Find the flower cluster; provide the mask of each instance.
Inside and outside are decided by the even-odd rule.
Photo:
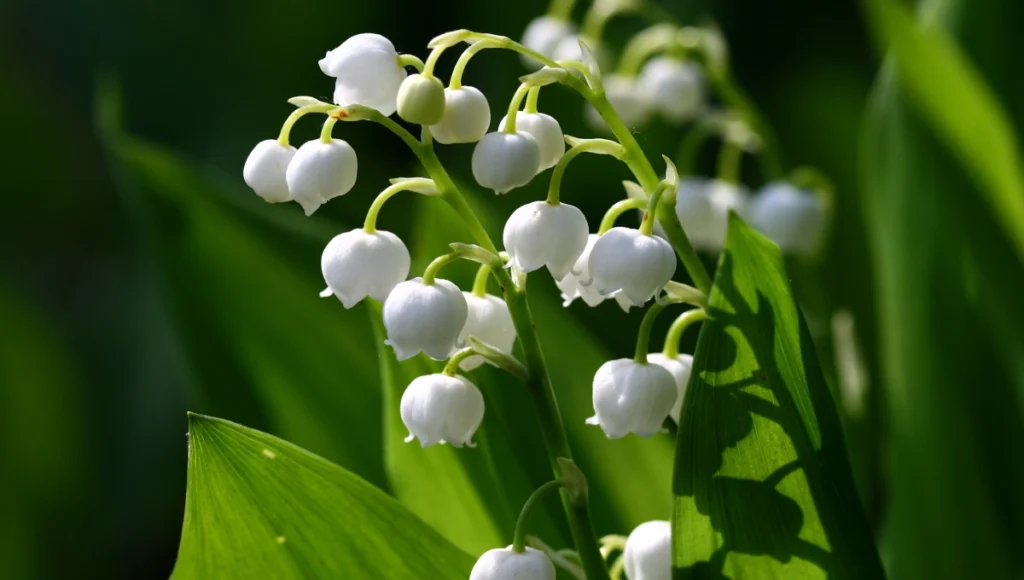
[[[616,73],[602,76],[600,63],[610,54],[600,42],[602,24],[628,3],[606,0],[593,4],[599,14],[579,33],[564,9],[532,21],[519,44],[506,37],[458,30],[433,39],[427,60],[398,52],[387,37],[358,33],[319,60],[321,71],[335,81],[333,104],[302,96],[290,100],[298,107],[286,120],[278,138],[258,143],[243,167],[246,182],[267,202],[296,201],[308,216],[332,198],[351,192],[357,180],[357,156],[351,145],[332,136],[336,123],[370,120],[401,136],[424,165],[428,178],[396,178],[371,202],[363,227],[334,236],[322,253],[323,297],[335,296],[348,309],[368,298],[381,302],[386,341],[400,362],[421,354],[446,363],[442,371],[413,379],[401,398],[400,415],[412,439],[424,447],[440,444],[474,447],[473,437],[484,418],[484,399],[479,388],[464,375],[487,363],[513,374],[533,390],[538,406],[553,401],[525,297],[527,275],[545,269],[557,285],[567,307],[578,298],[592,308],[611,298],[624,310],[646,307],[634,356],[605,362],[593,377],[593,416],[586,422],[600,427],[608,438],[656,435],[668,419],[678,423],[694,359],[677,351],[684,329],[704,319],[710,279],[692,249],[721,249],[729,210],[744,214],[789,252],[813,256],[824,235],[828,208],[821,176],[807,171],[789,181],[773,181],[753,198],[740,183],[737,166],[742,151],[756,151],[767,141],[751,116],[712,113],[711,89],[724,73],[724,44],[713,30],[657,25],[639,34],[626,48]],[[405,190],[448,202],[472,230],[475,244],[452,243],[452,251],[432,261],[419,276],[410,277],[410,254],[401,237],[376,228],[378,214],[390,198]],[[630,132],[657,115],[674,124],[696,119],[728,117],[700,137],[718,133],[723,140],[719,177],[711,180],[692,177],[692,160],[686,159],[686,178],[681,180],[675,163],[667,159],[660,179]],[[521,187],[551,168],[546,199],[524,203],[509,216],[503,228],[502,251],[492,242],[434,153],[435,145],[473,143],[472,174],[478,185],[500,195]],[[610,207],[596,229],[579,208],[561,201],[561,180],[572,160],[582,153],[605,155],[627,164],[637,182],[626,182],[627,197]],[[469,60],[485,49],[513,49],[536,71],[524,77],[493,132],[490,102],[479,89],[461,84]],[[473,579],[554,578],[553,554],[524,547],[520,529],[512,546],[485,552],[472,571]],[[668,577],[668,522],[650,522],[635,529],[625,544],[623,563],[631,579]],[[540,91],[550,84],[561,84],[582,95],[588,104],[586,116],[616,140],[566,137],[558,120],[538,110]],[[562,486],[569,499],[586,509],[585,481],[569,458],[551,456],[561,466],[547,490]],[[678,317],[667,334],[663,353],[647,352],[654,319],[666,307],[680,302],[697,306]],[[470,292],[439,276],[443,267],[457,259],[477,262],[480,269]],[[288,140],[294,123],[309,113],[326,115],[320,137],[293,148]],[[442,53],[468,42],[446,84],[434,73]],[[639,227],[615,225],[624,212],[642,210]],[[680,257],[696,288],[674,281]],[[391,117],[395,116],[420,128],[420,139]],[[498,282],[502,296],[487,292],[491,277]],[[516,359],[516,342],[529,365]]]

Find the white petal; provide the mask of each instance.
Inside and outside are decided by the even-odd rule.
[[[286,171],[297,151],[294,147],[282,145],[276,140],[264,140],[257,144],[247,158],[243,171],[244,180],[257,194],[270,203],[286,202],[290,199],[289,189],[286,179]]]
[[[444,360],[454,347],[468,316],[468,308],[462,293],[457,286],[446,280],[437,279],[430,285],[423,284],[421,277],[397,284],[384,302],[383,318],[388,337],[400,361],[422,352],[437,360]]]
[[[491,189],[500,194],[529,183],[537,172],[540,165],[540,151],[537,141],[530,135],[522,132],[510,133],[500,131],[486,134],[477,144],[472,155],[472,172],[476,180],[481,186]]]
[[[493,549],[486,552],[477,560],[471,572],[469,580],[555,580],[556,572],[553,564],[544,553],[529,547],[522,553],[516,553],[509,547],[502,549]]]
[[[656,520],[643,523],[635,528],[627,538],[623,556],[626,575],[631,580],[670,580],[672,575],[671,546],[671,524],[667,521]]]
[[[564,154],[566,146],[563,133],[557,120],[547,114],[519,112],[516,117],[516,131],[529,134],[537,141],[540,151],[540,160],[539,171],[555,166]],[[507,120],[507,116],[500,121],[498,130],[503,131]]]

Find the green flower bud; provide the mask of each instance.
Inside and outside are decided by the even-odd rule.
[[[434,77],[415,74],[407,77],[401,85],[398,94],[397,110],[400,117],[407,122],[424,125],[433,125],[441,121],[445,110],[445,98],[444,87],[441,81]]]

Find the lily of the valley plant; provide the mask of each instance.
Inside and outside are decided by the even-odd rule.
[[[678,418],[693,359],[677,350],[685,328],[704,319],[711,280],[696,252],[721,250],[729,211],[740,212],[788,252],[813,257],[825,235],[829,210],[827,183],[812,170],[798,170],[787,180],[780,167],[769,128],[754,109],[716,94],[715,88],[728,79],[725,43],[715,29],[655,24],[637,35],[624,49],[614,73],[604,74],[611,53],[600,38],[604,21],[635,6],[635,2],[595,2],[583,33],[569,20],[573,0],[555,0],[549,13],[532,21],[519,42],[499,35],[462,30],[442,34],[429,43],[426,59],[401,52],[384,36],[366,33],[350,37],[319,60],[320,69],[335,82],[332,104],[300,96],[277,137],[257,144],[243,167],[246,182],[268,203],[296,201],[308,216],[336,196],[377,190],[361,229],[339,233],[324,249],[321,265],[326,287],[321,296],[336,296],[345,309],[369,299],[381,302],[387,341],[399,361],[421,354],[447,362],[442,372],[419,377],[407,386],[399,410],[410,437],[424,447],[446,443],[472,453],[474,431],[486,418],[483,395],[467,373],[484,364],[494,365],[520,379],[533,396],[554,474],[525,504],[511,545],[482,553],[470,576],[473,580],[554,579],[556,565],[581,578],[628,577],[632,580],[652,580],[670,577],[670,526],[665,520],[643,523],[626,536],[596,537],[589,510],[586,479],[574,463],[525,295],[529,276],[552,276],[567,306],[578,299],[594,308],[611,298],[622,310],[646,309],[633,356],[605,362],[593,378],[593,416],[587,420],[611,439],[630,436],[653,437]],[[397,235],[377,228],[377,217],[389,200],[399,192],[413,192],[450,205],[472,233],[474,243],[455,243],[421,272],[410,273],[410,253]],[[472,176],[482,189],[506,196],[535,179],[548,180],[546,199],[526,199],[507,219],[501,240],[492,239],[435,153],[437,147],[473,142]],[[395,177],[388,186],[359,183],[357,151],[336,134],[344,123],[369,121],[397,134],[419,159],[427,177]],[[560,189],[571,162],[583,153],[602,155],[632,171],[622,201],[611,206],[596,228]],[[491,117],[491,97],[462,82],[467,66],[486,49],[514,50],[530,68],[496,124]],[[559,490],[575,545],[570,554],[526,546],[527,515],[538,497]],[[564,136],[558,120],[542,111],[540,95],[559,86],[580,96],[599,138]],[[674,125],[691,124],[677,164],[664,158],[648,159],[632,132],[655,118]],[[710,179],[693,176],[695,154],[710,136],[722,141],[717,175]],[[745,153],[757,153],[768,185],[754,196],[740,181],[739,163]],[[445,266],[460,259],[480,264],[473,288],[463,289],[443,277]],[[664,340],[664,352],[648,353],[654,317],[673,307],[681,310]],[[289,139],[293,125],[308,114],[324,118],[320,137],[295,148]],[[448,81],[435,74],[441,58],[461,50]],[[618,217],[640,210],[640,226],[624,225]]]

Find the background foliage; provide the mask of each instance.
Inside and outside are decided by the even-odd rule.
[[[173,565],[184,511],[187,410],[217,415],[278,435],[327,458],[388,491],[468,553],[508,540],[519,503],[547,474],[543,457],[494,462],[540,445],[528,407],[514,388],[485,389],[489,409],[476,454],[435,447],[420,454],[398,443],[394,398],[418,362],[386,369],[395,381],[380,381],[371,311],[319,300],[318,258],[325,239],[357,220],[387,177],[413,172],[411,158],[391,136],[374,127],[344,126],[360,157],[360,186],[307,221],[297,208],[261,205],[239,180],[241,165],[253,142],[275,134],[294,94],[328,95],[331,88],[314,61],[350,34],[373,30],[394,39],[399,49],[418,53],[434,33],[465,27],[517,36],[542,2],[347,3],[306,0],[296,3],[12,0],[0,5],[0,110],[4,111],[6,198],[0,222],[0,574],[12,578],[165,578]],[[891,577],[1020,577],[1024,537],[1024,335],[1019,298],[1024,272],[1002,218],[1018,204],[1019,159],[991,147],[1020,134],[1024,120],[1024,76],[1018,75],[1024,7],[1011,0],[930,2],[923,9],[932,31],[964,57],[958,64],[912,44],[875,79],[880,62],[868,35],[864,7],[853,2],[707,0],[662,3],[676,15],[710,14],[729,38],[736,73],[774,124],[788,163],[820,166],[838,185],[837,223],[821,265],[788,263],[788,271],[830,384],[838,388],[831,338],[831,317],[839,309],[853,313],[871,393],[845,423],[854,476]],[[625,316],[614,307],[560,309],[553,284],[538,277],[534,301],[548,358],[575,351],[578,359],[554,364],[552,373],[580,462],[595,483],[592,498],[599,533],[623,533],[641,520],[666,516],[670,505],[671,439],[605,441],[596,428],[585,428],[592,371],[607,357],[629,355],[639,316]],[[380,223],[411,241],[418,267],[446,241],[432,225],[450,219],[439,206],[409,199],[392,202]],[[562,190],[595,223],[606,206],[621,197],[622,167],[583,157]],[[521,69],[515,56],[487,53],[466,76],[501,110]],[[572,135],[588,136],[580,104],[567,93],[547,92],[542,103]],[[959,63],[989,89],[990,100],[912,83],[949,77]],[[493,232],[512,208],[544,191],[542,182],[486,204]],[[680,132],[661,127],[637,134],[648,153],[673,152]],[[568,535],[558,518],[548,517],[537,530],[557,545]],[[468,175],[469,148],[444,152],[456,174]],[[447,497],[472,498],[460,514],[430,513]],[[444,472],[446,488],[428,490],[409,473]],[[915,39],[875,10],[880,34]],[[961,102],[949,124],[927,98]],[[636,21],[612,24],[613,43],[640,27]],[[965,142],[963,127],[987,130]],[[316,132],[303,123],[295,139]]]

